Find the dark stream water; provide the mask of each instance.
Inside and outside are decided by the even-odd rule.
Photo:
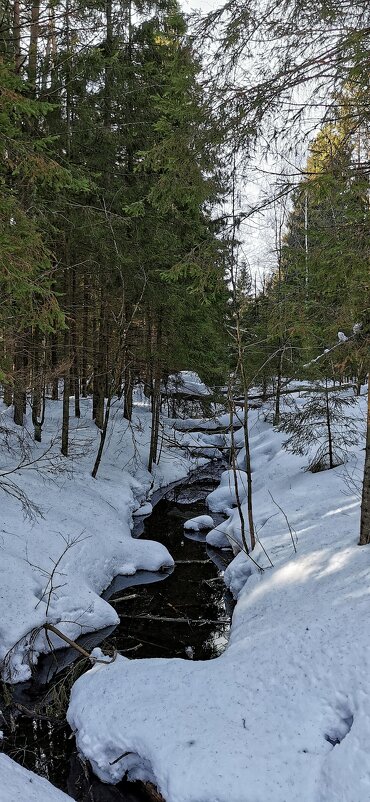
[[[216,551],[207,547],[203,535],[184,536],[183,521],[206,512],[205,497],[217,484],[223,464],[203,469],[185,485],[173,488],[155,506],[152,514],[142,522],[136,521],[136,534],[163,543],[176,561],[174,571],[165,573],[138,572],[134,577],[117,577],[104,595],[115,606],[121,621],[116,628],[86,636],[79,641],[88,650],[99,644],[103,650],[114,649],[130,658],[163,657],[181,657],[188,659],[205,660],[215,658],[224,650],[227,640],[233,603],[223,583],[222,574],[232,556],[231,551]],[[0,728],[4,731],[3,750],[19,763],[43,776],[81,802],[139,802],[148,798],[141,787],[124,782],[114,787],[100,783],[83,764],[76,753],[75,742],[65,718],[70,688],[74,680],[88,667],[85,660],[76,660],[75,650],[62,650],[53,657],[43,658],[32,681],[16,686],[0,695],[0,704],[3,719]],[[215,515],[216,523],[222,517]]]

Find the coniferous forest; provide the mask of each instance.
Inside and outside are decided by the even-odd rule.
[[[178,0],[29,0],[0,0],[0,671],[0,802],[155,800],[179,802],[367,802],[370,766],[366,745],[370,707],[368,618],[370,519],[370,136],[369,89],[370,13],[365,0],[233,0],[182,5]]]

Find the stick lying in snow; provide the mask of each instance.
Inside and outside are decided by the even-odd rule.
[[[122,618],[126,618],[134,620],[150,620],[157,621],[175,623],[202,624],[222,624],[229,623],[229,618],[221,618],[217,620],[203,619],[190,619],[183,617],[171,617],[144,615],[135,615],[125,614],[120,616]]]

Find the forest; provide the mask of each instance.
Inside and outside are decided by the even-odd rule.
[[[0,802],[271,802],[366,802],[369,796],[370,638],[368,627],[370,572],[370,129],[369,94],[370,10],[364,0],[216,0],[26,0],[0,1]]]

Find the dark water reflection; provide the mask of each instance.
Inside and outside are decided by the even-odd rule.
[[[217,483],[217,474],[210,477],[208,468],[189,485],[171,490],[167,497],[158,502],[150,517],[136,524],[136,530],[147,538],[163,543],[175,559],[174,571],[161,574],[138,572],[134,577],[118,577],[104,595],[115,606],[121,622],[115,629],[86,636],[79,641],[89,650],[98,643],[103,649],[115,649],[130,658],[163,657],[181,657],[188,659],[205,660],[215,658],[224,650],[227,640],[233,602],[223,584],[222,573],[232,556],[230,551],[218,552],[206,547],[203,535],[184,536],[183,524],[187,519],[206,512],[204,498]],[[64,719],[71,684],[86,667],[86,661],[75,661],[75,654],[71,649],[57,652],[57,661],[51,656],[41,662],[33,681],[15,687],[12,700],[5,695],[0,701],[5,723],[0,725],[4,732],[3,748],[9,755],[28,768],[46,777],[55,785],[69,793],[72,798],[81,802],[140,802],[148,798],[143,789],[123,782],[114,787],[100,783],[81,762],[76,753],[74,739]],[[40,717],[31,715],[36,710]]]

